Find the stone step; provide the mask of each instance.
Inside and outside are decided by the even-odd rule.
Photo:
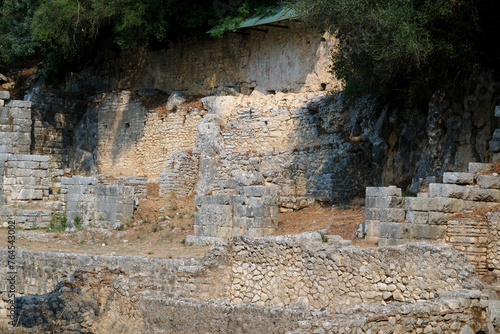
[[[446,184],[458,184],[462,185],[467,184],[474,184],[474,173],[451,172],[445,172],[443,175],[443,183]]]
[[[468,172],[471,173],[476,173],[484,171],[492,167],[492,164],[490,163],[485,163],[469,162],[468,168]]]

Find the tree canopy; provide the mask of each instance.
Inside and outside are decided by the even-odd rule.
[[[500,49],[493,39],[500,31],[500,25],[493,13],[499,13],[497,0],[300,0],[292,0],[294,7],[305,21],[334,33],[339,41],[338,51],[333,54],[333,71],[337,77],[344,80],[346,85],[346,94],[355,97],[361,94],[372,93],[384,102],[400,106],[413,113],[426,108],[431,94],[440,89],[445,92],[453,91],[454,86],[463,84],[469,77],[473,67],[478,64],[485,67],[494,68],[500,66]]]
[[[42,58],[46,66],[57,68],[69,63],[81,63],[91,58],[99,42],[109,37],[121,50],[139,46],[162,47],[168,41],[190,33],[198,29],[207,29],[216,24],[218,34],[232,29],[243,19],[260,11],[264,8],[278,4],[277,0],[189,0],[183,1],[171,0],[0,0],[0,62],[5,62],[36,54]]]

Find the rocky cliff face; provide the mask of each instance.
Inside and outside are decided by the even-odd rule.
[[[241,48],[224,59],[224,42],[205,39],[198,44],[184,43],[158,53],[148,51],[104,57],[99,65],[68,76],[58,89],[33,88],[27,98],[36,102],[32,151],[49,153],[53,160],[72,167],[77,173],[89,174],[102,173],[117,177],[134,175],[148,178],[149,182],[158,182],[165,193],[173,189],[182,194],[224,192],[226,182],[239,172],[261,171],[268,183],[279,186],[282,208],[296,209],[306,206],[313,200],[328,201],[341,201],[364,194],[364,186],[393,184],[416,193],[422,184],[440,178],[445,171],[465,171],[469,162],[488,162],[495,158],[488,146],[498,122],[494,115],[494,108],[500,98],[500,85],[492,72],[482,72],[471,79],[461,99],[448,99],[438,92],[433,97],[426,114],[403,122],[397,110],[379,107],[368,96],[352,107],[344,102],[342,93],[332,93],[339,83],[325,70],[329,67],[328,56],[336,42],[328,36],[300,30],[294,22],[289,32],[271,31],[266,36],[231,37],[226,40],[228,49]],[[152,111],[139,100],[141,96],[168,92],[174,89],[184,89],[180,95],[200,94],[195,105],[181,101]],[[293,72],[288,75],[273,75],[276,69]],[[285,59],[290,64],[290,68],[275,67]],[[198,65],[200,61],[219,65],[215,68]],[[239,70],[224,67],[226,61]],[[78,102],[72,101],[66,96],[78,96]],[[109,91],[116,88],[127,89],[118,93]],[[295,65],[297,60],[305,65],[299,69]],[[282,47],[283,59],[276,50]],[[189,53],[190,57],[173,57]]]
[[[488,146],[498,122],[494,115],[494,109],[500,98],[500,82],[495,81],[494,72],[483,72],[470,80],[468,87],[464,88],[463,99],[446,99],[439,93],[435,94],[430,102],[427,115],[422,115],[404,123],[396,116],[397,112],[386,109],[377,109],[368,98],[350,110],[349,130],[351,137],[360,136],[361,140],[371,143],[371,162],[374,173],[373,184],[378,185],[396,184],[412,192],[418,192],[421,184],[441,178],[443,173],[449,171],[466,171],[469,162],[489,162],[495,158]],[[425,180],[430,174],[434,178]]]

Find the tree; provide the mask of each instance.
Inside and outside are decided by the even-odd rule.
[[[336,76],[345,81],[347,95],[356,97],[363,93],[370,93],[380,98],[382,102],[400,106],[411,112],[426,110],[430,97],[438,88],[452,93],[454,87],[463,83],[469,76],[473,67],[487,57],[482,57],[483,53],[489,54],[490,64],[482,64],[488,66],[494,66],[490,59],[498,59],[498,49],[489,48],[479,43],[485,27],[498,33],[500,30],[490,13],[494,13],[496,7],[495,0],[302,0],[293,0],[292,5],[305,21],[334,33],[339,40],[339,45],[333,56],[333,71]]]

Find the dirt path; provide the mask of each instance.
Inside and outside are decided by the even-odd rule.
[[[151,199],[141,202],[135,214],[135,219],[127,224],[123,230],[113,230],[92,228],[88,230],[70,233],[62,232],[48,232],[44,230],[16,231],[16,248],[40,251],[74,252],[100,254],[127,255],[167,258],[200,258],[210,247],[198,247],[184,244],[185,236],[193,233],[193,223],[194,207],[192,198],[177,199],[174,195],[161,198]],[[312,231],[327,228],[330,234],[340,235],[345,239],[353,240],[355,245],[363,246],[367,245],[364,241],[355,237],[355,232],[364,219],[364,210],[360,208],[348,208],[344,209],[339,207],[314,205],[302,210],[279,214],[279,228],[273,235],[297,234],[307,231]],[[7,247],[7,229],[3,228],[0,232],[0,248]]]

